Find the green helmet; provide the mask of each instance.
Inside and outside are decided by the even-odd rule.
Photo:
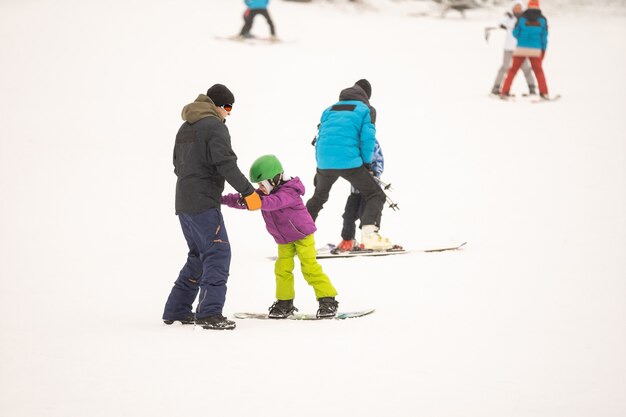
[[[266,180],[273,180],[278,175],[283,173],[283,168],[281,163],[275,155],[265,155],[256,159],[251,166],[249,176],[251,182],[256,183]]]

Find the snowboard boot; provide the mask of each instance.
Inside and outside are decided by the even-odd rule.
[[[316,315],[317,318],[330,318],[335,317],[338,307],[338,303],[334,297],[323,297],[318,299],[319,304],[319,308]]]
[[[277,300],[269,309],[268,317],[272,319],[283,319],[295,314],[293,313],[299,310],[293,306],[293,300]]]
[[[358,246],[356,241],[354,240],[347,240],[343,239],[337,246],[337,250],[340,252],[352,251],[353,250]]]
[[[373,225],[364,225],[361,230],[362,236],[361,243],[362,241],[361,247],[366,250],[384,251],[385,250],[392,249],[394,246],[388,238],[385,238],[379,235],[377,227]]]
[[[195,324],[202,327],[203,329],[224,330],[230,330],[235,329],[236,325],[234,321],[227,320],[225,317],[220,314],[218,314],[195,320]]]
[[[181,319],[163,319],[163,322],[167,325],[171,325],[176,321],[177,321],[184,325],[194,324],[195,320],[195,317],[193,313],[189,313],[191,314],[186,317]]]

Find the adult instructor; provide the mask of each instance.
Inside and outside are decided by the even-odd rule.
[[[206,329],[235,329],[235,323],[225,318],[222,314],[227,288],[231,256],[231,250],[220,207],[220,200],[226,180],[242,197],[241,201],[250,211],[261,208],[261,200],[251,184],[237,166],[237,157],[231,146],[231,138],[224,119],[230,114],[235,99],[233,93],[223,84],[214,84],[205,94],[200,94],[193,103],[186,105],[182,111],[183,124],[177,133],[173,156],[174,171],[177,176],[175,208],[189,249],[187,260],[174,284],[165,306],[163,320],[167,325],[179,320],[182,324],[197,324]],[[192,305],[199,292],[199,298],[194,316]]]

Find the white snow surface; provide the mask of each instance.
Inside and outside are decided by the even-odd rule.
[[[503,102],[487,97],[499,65],[504,33],[495,33],[487,44],[482,29],[498,22],[504,6],[468,11],[466,20],[451,11],[445,19],[414,16],[430,3],[377,1],[362,5],[333,2],[298,3],[273,0],[269,8],[284,44],[252,45],[214,39],[239,31],[244,2],[216,0],[37,1],[25,0],[0,3],[0,208],[0,415],[9,417],[210,416],[337,416],[616,417],[626,415],[626,40],[626,15],[621,5],[567,9],[542,1],[551,29],[545,67],[550,92],[564,97],[555,103]],[[237,321],[237,330],[220,332],[161,324],[165,300],[186,256],[186,246],[173,208],[175,179],[171,156],[182,107],[215,82],[227,84],[237,100],[228,124],[243,173],[257,156],[274,152],[282,161],[288,174],[302,178],[310,198],[315,165],[312,141],[322,110],[337,100],[339,91],[365,76],[373,84],[372,104],[378,109],[377,132],[387,160],[383,178],[394,185],[390,195],[401,211],[384,210],[382,234],[412,250],[469,242],[461,252],[321,261],[339,293],[340,311],[376,308],[374,315],[345,321]],[[225,312],[265,311],[274,300],[273,263],[266,258],[277,251],[258,213],[223,209],[233,254]],[[339,181],[318,220],[317,244],[338,243],[348,183]],[[296,268],[296,305],[302,313],[316,311],[315,295]],[[523,75],[518,73],[512,92],[525,92]],[[267,24],[259,17],[252,32],[268,34]]]

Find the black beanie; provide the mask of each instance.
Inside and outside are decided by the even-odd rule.
[[[369,81],[365,79],[360,79],[354,84],[359,86],[364,90],[366,94],[368,99],[371,98],[372,89]]]
[[[207,90],[207,96],[213,101],[216,106],[232,105],[235,100],[233,93],[225,86],[221,84],[215,84]]]

